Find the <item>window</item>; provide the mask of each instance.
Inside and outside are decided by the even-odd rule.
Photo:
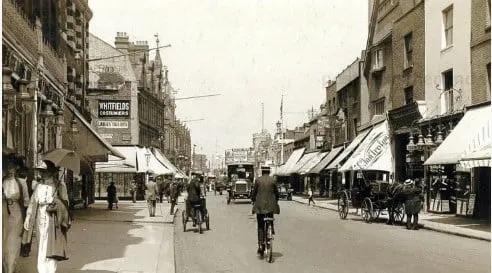
[[[488,63],[487,66],[487,77],[488,75],[487,79],[488,79],[487,85],[488,89],[487,88],[488,94],[492,93],[491,92],[491,63]],[[490,99],[490,95],[489,95],[489,99]]]
[[[405,104],[409,104],[413,102],[414,101],[413,94],[413,86],[409,86],[404,89],[405,103]]]
[[[373,115],[380,115],[384,114],[385,110],[385,99],[383,98],[373,102]]]
[[[453,71],[452,69],[447,71],[442,74],[443,79],[444,91],[444,101],[445,113],[450,112],[454,110],[454,106],[453,99],[454,98],[453,93]]]
[[[452,6],[443,11],[443,15],[444,35],[445,40],[444,47],[452,46],[453,42],[453,8]]]
[[[408,33],[410,34],[405,35],[404,40],[404,67],[405,69],[411,67],[413,64],[413,58],[412,53],[413,49],[412,32]]]
[[[487,29],[489,29],[490,31],[491,21],[491,0],[487,0],[486,15],[486,25]]]
[[[373,69],[379,69],[383,67],[384,66],[383,61],[383,49],[376,49],[374,52],[373,65]]]

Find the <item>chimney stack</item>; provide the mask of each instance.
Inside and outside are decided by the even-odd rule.
[[[115,45],[116,49],[117,49],[123,53],[128,53],[129,39],[129,38],[126,32],[117,32],[117,36],[115,38]]]

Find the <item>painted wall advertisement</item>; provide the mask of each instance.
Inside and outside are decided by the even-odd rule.
[[[130,100],[99,100],[98,103],[98,115],[100,118],[105,117],[130,117]]]

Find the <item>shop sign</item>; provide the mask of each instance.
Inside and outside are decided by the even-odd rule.
[[[130,127],[128,121],[110,121],[100,120],[98,121],[97,122],[97,127],[100,128],[121,129]]]
[[[130,101],[128,100],[99,100],[98,103],[98,116],[101,117],[130,117]]]
[[[369,166],[370,166],[380,158],[388,145],[390,140],[389,135],[385,132],[380,132],[368,143],[366,148],[361,154],[356,163],[356,164],[360,169],[364,169]]]
[[[100,134],[101,137],[107,139],[112,139],[113,138],[113,134]]]

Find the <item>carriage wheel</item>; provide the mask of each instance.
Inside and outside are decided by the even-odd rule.
[[[338,212],[341,219],[345,219],[347,217],[348,213],[348,197],[346,193],[347,192],[341,192],[338,199]]]
[[[362,216],[365,222],[369,223],[373,218],[373,214],[374,212],[372,202],[370,198],[369,197],[365,197],[363,201],[361,213],[362,213]]]
[[[183,231],[186,232],[186,223],[187,221],[186,210],[183,210],[182,213],[182,219],[183,227]]]
[[[395,209],[393,213],[394,213],[394,220],[399,223],[402,224],[404,220],[405,214],[405,209],[404,204],[399,204]]]

